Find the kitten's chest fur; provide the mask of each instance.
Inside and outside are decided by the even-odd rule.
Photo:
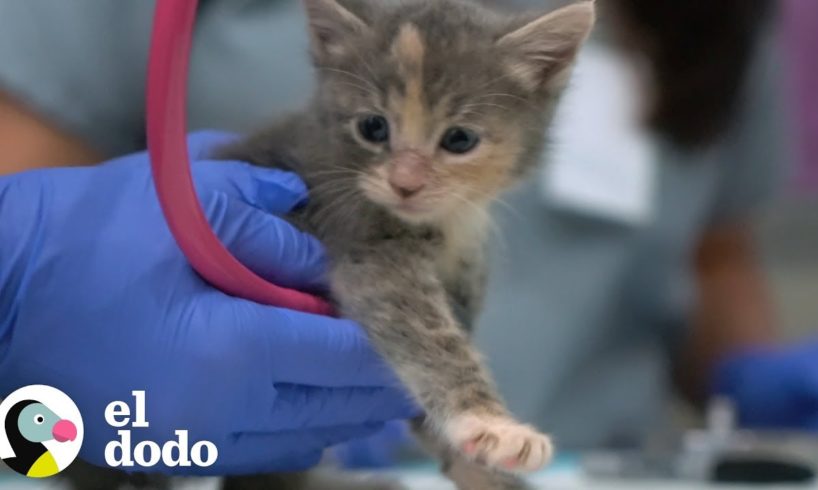
[[[406,267],[413,267],[421,263],[429,266],[448,292],[463,287],[463,282],[470,280],[472,269],[483,269],[484,256],[483,251],[490,223],[487,210],[476,208],[461,211],[433,224],[417,225],[405,223],[374,204],[362,202],[354,203],[338,203],[318,195],[308,206],[292,217],[293,223],[303,230],[315,235],[325,244],[331,256],[336,255],[361,253],[368,254],[389,254],[394,260],[405,263]]]
[[[484,244],[488,233],[490,221],[487,209],[473,209],[452,215],[441,224],[441,232],[444,238],[440,246],[440,254],[435,261],[436,269],[442,281],[447,284],[458,280],[463,273],[463,269],[472,266],[481,266],[484,259],[483,254]]]

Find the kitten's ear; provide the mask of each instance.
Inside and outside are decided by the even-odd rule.
[[[367,24],[359,17],[336,0],[302,0],[308,17],[311,37],[312,53],[318,62],[329,61],[351,51],[350,40],[369,31]]]
[[[579,50],[591,32],[596,19],[596,9],[594,0],[583,0],[540,17],[501,37],[498,43],[501,47],[517,52],[509,60],[509,68],[515,76],[532,89],[542,89],[559,88],[567,82],[570,70]]]

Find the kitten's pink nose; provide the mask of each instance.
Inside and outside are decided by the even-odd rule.
[[[399,153],[395,156],[389,171],[388,182],[393,191],[400,197],[404,199],[410,198],[416,195],[425,188],[429,177],[429,161],[421,155],[413,151],[404,151]]]
[[[402,198],[407,199],[412,197],[418,194],[426,185],[422,183],[419,183],[413,186],[409,186],[397,184],[393,181],[391,179],[389,183],[392,190]]]

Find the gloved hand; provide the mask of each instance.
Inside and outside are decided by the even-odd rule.
[[[338,463],[344,468],[362,470],[388,468],[395,465],[401,457],[411,452],[420,454],[421,450],[416,444],[407,423],[403,421],[394,421],[386,424],[382,430],[366,438],[352,440],[333,449],[333,454]]]
[[[767,429],[790,429],[818,431],[818,338],[797,345],[781,347],[760,348],[734,353],[723,360],[716,368],[713,383],[714,394],[728,397],[735,403],[741,426],[746,428]]]
[[[323,448],[377,431],[384,421],[416,415],[416,411],[382,360],[374,353],[360,327],[350,322],[268,307],[227,296],[204,282],[188,265],[168,231],[152,185],[147,154],[139,153],[96,167],[34,171],[0,178],[0,398],[24,385],[45,384],[58,388],[74,399],[84,417],[85,437],[81,457],[95,464],[104,465],[104,446],[118,436],[104,421],[104,410],[111,401],[126,401],[133,407],[132,390],[146,391],[148,429],[132,429],[133,445],[147,439],[161,444],[175,438],[174,430],[188,429],[191,443],[200,440],[214,441],[220,453],[217,463],[198,474],[241,473],[300,469],[316,464]],[[263,276],[279,284],[309,290],[321,289],[324,268],[323,249],[316,241],[269,213],[284,213],[306,200],[305,186],[294,175],[235,162],[202,161],[211,145],[225,141],[226,135],[198,134],[190,140],[196,185],[214,230],[238,259]],[[161,464],[151,471],[198,473],[196,468],[163,468]]]

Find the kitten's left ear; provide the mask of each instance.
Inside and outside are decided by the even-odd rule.
[[[361,18],[336,0],[302,0],[308,17],[311,37],[312,53],[317,62],[326,62],[346,54],[352,49],[350,45],[353,38],[367,33],[370,29]]]
[[[499,39],[498,45],[517,53],[509,59],[509,68],[514,76],[533,90],[559,88],[567,82],[571,67],[581,47],[588,37],[595,23],[596,17],[595,1],[591,0],[583,0],[540,17],[505,35]]]

